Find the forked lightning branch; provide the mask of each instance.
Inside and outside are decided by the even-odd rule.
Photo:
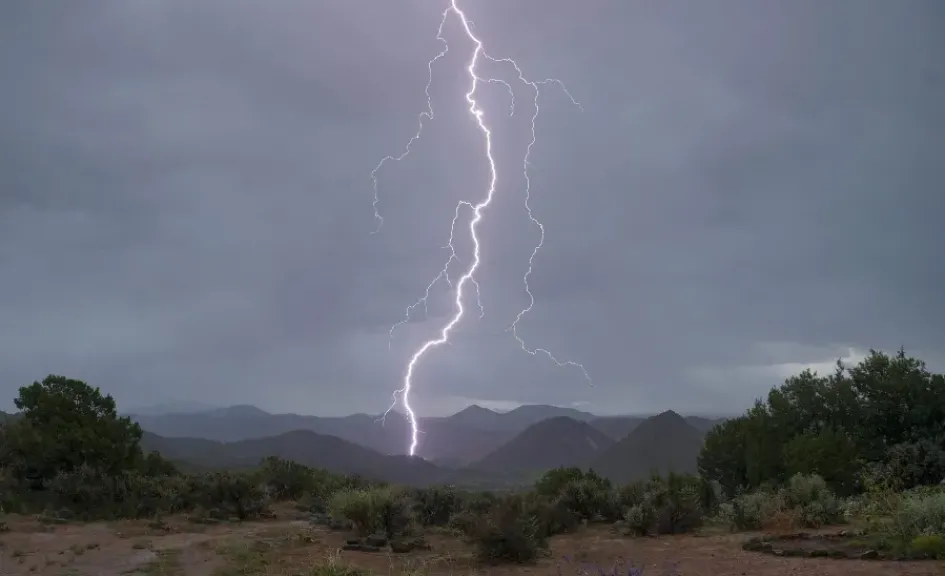
[[[493,154],[492,133],[484,111],[476,101],[476,93],[480,83],[497,83],[505,86],[513,96],[511,113],[515,111],[514,96],[511,84],[505,80],[479,75],[479,63],[483,60],[508,66],[516,75],[515,81],[528,88],[533,96],[533,108],[530,139],[523,155],[522,169],[525,177],[525,207],[531,222],[540,232],[539,241],[531,253],[523,279],[524,287],[529,299],[529,305],[518,313],[508,329],[523,351],[532,355],[543,355],[560,367],[574,367],[590,385],[591,380],[583,365],[570,361],[561,361],[547,350],[540,348],[529,348],[518,332],[519,322],[533,307],[535,301],[528,282],[534,260],[543,245],[545,234],[545,226],[533,215],[530,203],[529,157],[536,140],[536,123],[539,112],[540,87],[553,84],[561,88],[574,105],[582,109],[560,80],[548,79],[537,81],[529,80],[515,61],[509,58],[494,58],[487,53],[481,40],[474,34],[470,21],[456,0],[451,0],[450,5],[443,11],[436,38],[444,47],[428,64],[429,75],[425,91],[427,97],[426,110],[419,115],[417,132],[407,143],[400,155],[384,157],[371,173],[374,190],[374,214],[377,225],[375,233],[381,231],[384,221],[378,210],[378,171],[390,161],[400,161],[409,155],[413,144],[421,137],[425,122],[435,118],[430,91],[434,78],[434,65],[449,52],[449,45],[443,34],[445,25],[451,17],[455,18],[474,47],[465,67],[469,82],[465,97],[470,115],[482,136],[483,153],[487,161],[489,173],[487,189],[482,193],[478,202],[459,201],[453,214],[448,245],[450,254],[439,274],[427,284],[424,295],[407,309],[403,320],[391,327],[390,333],[391,339],[397,327],[407,322],[411,313],[421,305],[425,309],[431,291],[439,282],[444,282],[454,289],[453,315],[440,329],[438,336],[422,343],[409,358],[401,386],[393,395],[394,400],[384,417],[399,403],[403,406],[411,428],[410,456],[416,455],[419,432],[417,418],[410,401],[416,369],[426,355],[449,341],[451,333],[467,312],[465,301],[467,288],[472,285],[476,292],[476,302],[481,316],[485,313],[479,296],[479,286],[475,275],[481,261],[478,227],[495,195],[499,176]],[[459,259],[453,244],[459,222],[464,216],[469,218],[467,233],[473,248],[471,261],[463,274],[457,279],[451,279],[448,272],[449,266]]]

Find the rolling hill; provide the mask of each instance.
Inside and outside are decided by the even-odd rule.
[[[591,467],[602,475],[617,483],[623,484],[647,478],[653,470],[664,474],[673,471],[683,473],[695,473],[697,468],[697,459],[703,443],[704,433],[696,429],[681,416],[672,411],[667,411],[643,421],[622,440],[612,445],[592,462]]]
[[[334,472],[358,474],[366,478],[414,486],[425,486],[443,481],[452,471],[441,468],[420,458],[384,455],[333,436],[320,435],[310,431],[298,430],[271,437],[253,439],[227,443],[197,438],[167,438],[145,432],[140,443],[145,451],[156,451],[166,458],[205,469],[242,468],[254,466],[267,456],[274,456]]]
[[[613,440],[586,422],[579,421],[565,416],[559,416],[543,420],[529,427],[486,457],[472,465],[472,469],[499,473],[519,471],[542,471],[563,466],[585,467],[614,444]]]

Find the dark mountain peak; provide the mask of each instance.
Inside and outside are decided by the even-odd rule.
[[[691,425],[679,414],[670,410],[646,419],[634,428],[626,437],[615,444],[595,461],[593,468],[606,477],[617,483],[626,483],[645,478],[653,471],[665,474],[671,471],[682,473],[694,473],[696,469],[696,462],[703,443],[703,434]]]
[[[469,415],[474,414],[497,414],[497,412],[481,406],[477,404],[473,404],[456,413],[455,415],[465,414]]]
[[[656,415],[648,417],[641,422],[635,431],[641,431],[641,433],[652,431],[658,431],[666,429],[689,429],[696,430],[683,417],[674,411],[669,410]]]
[[[506,413],[509,415],[520,415],[524,414],[535,415],[544,415],[548,417],[552,417],[560,415],[566,415],[574,417],[582,420],[584,415],[593,416],[588,413],[572,408],[547,405],[533,404],[535,405],[522,405]]]
[[[525,470],[545,470],[563,466],[577,466],[582,467],[590,462],[599,454],[611,447],[614,441],[589,424],[566,416],[557,416],[535,423],[477,463],[473,467],[478,469],[496,471]]]
[[[672,410],[667,410],[654,416],[649,419],[658,422],[667,422],[665,423],[673,422],[677,424],[685,422],[685,418],[676,412]]]

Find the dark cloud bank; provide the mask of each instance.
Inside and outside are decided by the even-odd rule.
[[[504,329],[528,300],[521,279],[538,232],[526,219],[521,161],[527,139],[528,96],[519,90],[516,116],[508,118],[508,95],[496,84],[479,93],[495,132],[499,180],[497,200],[482,225],[484,257],[479,278],[486,315],[461,324],[454,346],[441,350],[418,371],[416,403],[425,414],[448,411],[473,401],[501,407],[521,402],[575,404],[596,412],[736,411],[798,368],[902,345],[941,367],[945,320],[941,297],[944,193],[945,11],[939,1],[727,2],[493,1],[468,3],[477,30],[493,55],[514,57],[536,78],[561,77],[585,107],[583,114],[552,88],[544,93],[532,163],[532,207],[549,232],[531,281],[537,304],[520,326],[529,343],[586,365],[596,385],[588,388],[579,373],[524,354]],[[439,270],[455,202],[478,199],[487,185],[480,137],[465,112],[463,62],[471,49],[453,22],[446,29],[452,51],[436,65],[432,95],[437,115],[407,160],[379,172],[383,230],[374,236],[370,171],[382,156],[400,151],[424,105],[427,60],[441,48],[434,38],[440,9],[429,2],[362,0],[341,2],[182,0],[148,3],[91,0],[79,3],[6,2],[0,10],[0,264],[0,396],[11,399],[17,387],[52,372],[88,379],[129,406],[175,399],[225,404],[252,403],[268,410],[328,414],[383,410],[415,344],[434,333],[450,311],[446,286],[433,293],[428,321],[417,313],[388,346],[388,331]]]

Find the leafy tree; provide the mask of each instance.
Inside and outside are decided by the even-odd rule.
[[[806,476],[817,475],[825,480],[839,495],[849,495],[856,492],[860,486],[857,472],[861,469],[855,443],[845,432],[830,428],[825,428],[818,432],[806,432],[796,436],[789,441],[784,448],[785,465],[789,475],[801,474]]]
[[[698,458],[698,468],[700,475],[718,482],[724,495],[729,498],[734,497],[740,488],[748,485],[747,466],[745,459],[748,425],[748,420],[745,416],[728,420],[712,428],[706,435],[704,447]]]
[[[939,481],[945,472],[945,376],[928,372],[924,363],[901,350],[893,356],[874,351],[857,365],[848,368],[838,361],[834,374],[822,376],[807,370],[786,380],[783,385],[770,391],[765,401],[759,401],[741,417],[728,421],[709,432],[699,458],[699,470],[704,477],[719,483],[725,496],[733,496],[739,489],[784,484],[793,474],[819,474],[836,493],[848,494],[861,489],[860,478],[867,470],[882,475],[887,482],[902,488]]]
[[[553,497],[562,493],[569,484],[583,480],[585,476],[585,472],[581,468],[575,467],[560,467],[546,472],[535,483],[534,488],[537,494],[547,497]],[[591,471],[596,478],[597,475]]]
[[[139,444],[142,432],[139,426],[128,418],[118,416],[113,398],[81,381],[51,374],[42,381],[20,388],[15,404],[23,417],[5,426],[2,454],[5,462],[10,462],[20,477],[30,482],[34,488],[40,488],[60,473],[69,473],[83,466],[90,466],[106,474],[114,476],[137,467],[141,463],[142,454]]]

